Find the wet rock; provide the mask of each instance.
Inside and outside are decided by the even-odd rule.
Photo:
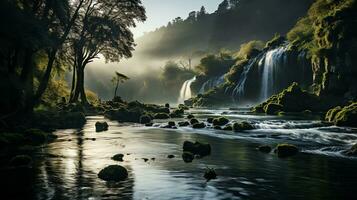
[[[207,122],[211,124],[213,123],[214,118],[207,118]]]
[[[186,127],[190,125],[190,123],[186,121],[184,122],[178,122],[178,125],[181,127]]]
[[[356,102],[349,105],[342,108],[343,107],[337,107],[329,110],[326,115],[325,119],[329,122],[333,123],[338,126],[342,126],[357,127],[357,102]]]
[[[16,167],[25,166],[29,166],[32,162],[32,158],[30,156],[26,155],[18,155],[14,157],[10,160],[10,165]]]
[[[145,161],[143,162],[148,162],[150,160],[147,158],[141,158]]]
[[[223,130],[228,131],[232,131],[233,129],[234,128],[230,125],[228,125],[224,127]]]
[[[197,142],[194,143],[189,141],[185,141],[183,145],[183,151],[186,152],[190,152],[194,155],[198,155],[202,157],[205,156],[209,155],[211,152],[211,148],[210,144],[205,144]]]
[[[155,158],[151,158],[152,161],[155,161],[157,159]]]
[[[217,177],[217,175],[214,169],[212,168],[207,168],[204,174],[204,178],[208,181],[213,180],[211,179],[216,179]]]
[[[234,123],[233,126],[233,130],[237,132],[242,131],[250,130],[254,129],[254,125],[253,127],[249,122],[244,121],[239,123],[238,122]]]
[[[260,152],[266,153],[270,153],[272,149],[270,146],[266,145],[261,145],[263,146],[259,146],[258,149]]]
[[[173,155],[169,155],[168,154],[167,158],[171,159],[176,157]]]
[[[279,144],[274,151],[278,156],[279,157],[283,158],[285,157],[289,157],[297,154],[299,151],[297,147],[293,145],[289,144]]]
[[[147,124],[151,122],[151,117],[147,115],[142,115],[140,118],[140,123],[143,124]]]
[[[111,158],[111,159],[115,161],[119,161],[122,162],[123,160],[124,155],[122,154],[117,154],[115,155]]]
[[[357,156],[357,144],[354,145],[348,150],[344,152],[345,155],[350,156]]]
[[[168,121],[168,125],[172,127],[177,125],[176,124],[174,121],[170,121],[169,123]]]
[[[158,113],[154,115],[154,118],[157,119],[169,119],[170,118],[169,114],[165,113]]]
[[[218,130],[222,130],[222,127],[220,126],[214,126],[214,129]]]
[[[199,123],[199,121],[197,119],[193,118],[191,120],[190,118],[190,123],[191,125]]]
[[[170,117],[173,118],[182,118],[184,114],[184,110],[182,109],[177,109],[173,110],[170,114]]]
[[[189,163],[193,161],[194,157],[194,155],[190,152],[183,152],[182,157],[182,158],[185,163]]]
[[[179,104],[178,107],[179,109],[188,110],[189,110],[189,107],[183,104]]]
[[[192,125],[192,128],[197,129],[202,129],[206,127],[206,125],[202,122],[200,123],[196,123]]]
[[[95,126],[96,128],[96,132],[98,132],[107,131],[109,126],[108,126],[107,122],[96,122]]]
[[[125,180],[128,176],[128,172],[127,172],[126,168],[123,167],[119,165],[110,165],[101,170],[98,175],[99,178],[106,181],[114,181],[116,182]]]
[[[190,114],[187,116],[187,119],[194,119],[196,117],[194,115]]]
[[[218,126],[216,125],[220,126],[223,126],[229,123],[229,120],[227,118],[223,117],[218,117],[220,118],[215,118],[212,122],[214,126]]]
[[[268,103],[265,107],[264,105],[264,110],[266,114],[274,115],[279,113],[279,112],[283,110],[283,106],[281,104],[273,103]]]
[[[170,108],[170,104],[168,103],[166,103],[165,106],[165,108]]]

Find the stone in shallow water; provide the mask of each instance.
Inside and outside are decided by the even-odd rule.
[[[112,165],[108,166],[103,169],[98,173],[98,177],[103,180],[108,181],[114,181],[116,182],[125,180],[128,176],[128,172],[127,172],[126,168],[123,167],[119,165]]]
[[[186,121],[184,122],[178,122],[178,125],[181,127],[185,127],[190,125],[190,123]]]
[[[299,151],[297,147],[293,145],[289,144],[279,144],[274,151],[274,153],[276,153],[280,158],[289,157],[297,154]]]
[[[344,152],[345,155],[350,156],[357,156],[357,144],[354,145],[348,150]]]
[[[98,132],[107,131],[109,126],[108,126],[107,122],[96,122],[95,126],[96,128],[96,132]]]
[[[183,145],[183,151],[185,152],[189,152],[193,154],[194,155],[199,155],[201,157],[209,155],[211,152],[211,148],[210,144],[205,144],[197,142],[193,143],[189,141],[185,141]]]
[[[258,149],[260,152],[266,153],[270,153],[272,149],[270,146],[266,145],[261,145],[263,146],[259,146]]]
[[[183,152],[182,157],[182,158],[185,163],[189,163],[193,161],[194,157],[194,155],[190,152]]]
[[[124,155],[122,154],[117,154],[113,156],[112,159],[113,160],[122,162],[123,160]]]
[[[171,159],[176,157],[173,155],[169,155],[168,154],[167,158]]]
[[[151,123],[151,119],[150,116],[146,115],[142,115],[140,118],[140,123],[142,124],[146,124]]]
[[[199,121],[197,119],[193,118],[191,120],[190,118],[190,123],[191,125],[199,123]]]
[[[217,175],[214,169],[212,168],[207,168],[204,174],[204,178],[208,181],[213,180],[211,179],[216,179],[217,177]]]
[[[196,123],[191,126],[195,129],[201,129],[206,127],[204,123],[203,122],[201,123]]]
[[[229,120],[227,118],[223,117],[218,117],[220,118],[217,118],[212,121],[213,125],[223,126],[229,123]]]

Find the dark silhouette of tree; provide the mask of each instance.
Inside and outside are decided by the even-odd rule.
[[[107,62],[118,62],[121,58],[125,57],[127,58],[132,56],[132,52],[134,45],[133,35],[129,28],[135,27],[135,20],[139,21],[143,21],[146,19],[144,7],[141,4],[141,0],[88,0],[81,10],[79,18],[77,21],[78,24],[73,31],[73,38],[71,38],[74,58],[74,80],[70,98],[70,102],[76,102],[80,100],[82,104],[88,104],[84,87],[84,70],[87,65],[100,55],[104,57]]]
[[[220,3],[216,12],[219,13],[224,13],[228,10],[230,5],[228,0],[225,0],[221,3]]]
[[[111,81],[113,81],[111,82],[115,85],[114,94],[114,98],[117,97],[117,93],[118,87],[120,83],[123,83],[131,78],[128,77],[126,76],[125,75],[118,72],[115,72],[115,76],[113,77]]]

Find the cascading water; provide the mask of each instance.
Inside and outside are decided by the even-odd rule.
[[[268,51],[259,62],[258,66],[263,66],[262,79],[261,87],[260,98],[263,101],[267,99],[272,95],[279,91],[276,90],[276,89],[278,85],[277,81],[277,77],[281,75],[278,70],[282,67],[280,66],[285,66],[287,62],[287,56],[285,53],[288,48],[288,45],[284,45],[280,47],[279,48]]]
[[[180,93],[180,95],[178,99],[178,103],[180,104],[184,103],[184,101],[191,98],[192,96],[191,85],[195,80],[196,82],[196,76],[191,79],[186,81],[185,81],[181,88]]]
[[[223,84],[225,80],[224,81],[225,74],[224,74],[221,76],[215,77],[210,79],[203,84],[199,91],[199,94],[203,94],[213,88],[221,84]]]

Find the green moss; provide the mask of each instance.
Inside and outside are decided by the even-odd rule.
[[[233,124],[233,129],[236,133],[237,132],[243,131],[250,130],[254,129],[254,125],[253,127],[249,122],[244,121],[242,122],[237,122]]]
[[[342,108],[339,106],[328,111],[325,117],[326,121],[331,122],[338,126],[346,126],[357,127],[357,102],[356,102]]]
[[[225,125],[229,123],[229,120],[227,118],[223,117],[218,117],[220,118],[215,118],[212,122],[214,126],[221,126]]]

